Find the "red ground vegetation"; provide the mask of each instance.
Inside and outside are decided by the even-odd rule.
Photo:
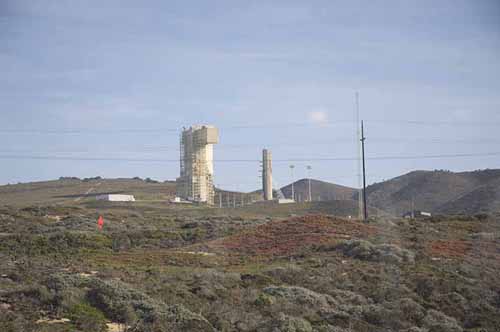
[[[472,249],[472,245],[469,241],[457,240],[437,240],[439,241],[434,241],[430,243],[428,249],[429,253],[433,256],[440,256],[454,258],[464,257]]]
[[[309,215],[311,216],[295,217],[287,220],[275,221],[262,225],[256,227],[250,230],[212,242],[209,246],[215,249],[221,249],[249,255],[280,256],[284,256],[296,253],[302,249],[315,245],[327,243],[332,243],[342,239],[363,238],[377,231],[374,227],[355,221],[318,215]]]
[[[450,258],[458,258],[462,259],[466,256],[473,258],[489,258],[500,259],[500,248],[499,244],[493,241],[487,241],[483,240],[479,241],[453,240],[438,240],[430,243],[427,248],[428,253],[432,256],[438,256]]]

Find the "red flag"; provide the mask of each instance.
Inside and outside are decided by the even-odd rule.
[[[99,216],[97,223],[98,228],[101,229],[102,229],[104,224],[104,220],[102,216]]]

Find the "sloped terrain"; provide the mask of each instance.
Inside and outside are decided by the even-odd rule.
[[[113,204],[97,207],[55,205],[17,208],[0,207],[0,331],[117,331],[110,328],[127,327],[127,331],[303,331],[310,332],[337,331],[383,332],[402,331],[495,331],[500,324],[500,285],[497,272],[500,267],[500,216],[487,216],[452,218],[442,217],[417,221],[385,218],[376,219],[367,224],[356,220],[319,214],[281,218],[249,217],[232,210],[233,215],[201,217],[186,210],[180,211],[151,206],[146,209]],[[105,214],[104,230],[96,229],[97,214]]]
[[[150,180],[137,179],[103,179],[99,177],[85,179],[71,178],[62,178],[58,180],[39,182],[35,182],[0,186],[0,205],[26,206],[32,204],[72,204],[87,200],[91,200],[100,194],[129,194],[134,195],[136,199],[153,201],[156,200],[161,200],[165,201],[173,197],[175,193],[175,182],[166,182],[162,183]]]
[[[359,223],[349,222],[343,219],[328,217],[320,215],[309,215],[311,216],[297,217],[285,220],[276,221],[258,226],[247,231],[207,244],[210,249],[215,248],[221,251],[230,251],[243,254],[250,256],[277,257],[283,256],[287,257],[291,255],[296,254],[309,246],[314,246],[340,239],[349,239],[353,237],[365,237],[375,232],[375,228]]]
[[[395,215],[400,215],[412,209],[434,212],[458,213],[465,212],[473,213],[480,212],[497,212],[500,203],[500,199],[496,193],[500,179],[500,170],[485,170],[481,171],[455,173],[447,171],[416,171],[384,182],[371,185],[367,188],[368,200],[370,205],[386,211]]]
[[[322,201],[345,200],[351,200],[356,190],[356,189],[331,183],[317,180],[311,179],[311,194],[313,201]],[[293,183],[296,200],[301,201],[307,201],[309,193],[309,179],[301,179]],[[281,189],[286,198],[291,198],[291,183]]]
[[[446,214],[454,213],[467,214],[488,213],[494,211],[500,211],[500,179],[496,179],[486,184],[482,185],[463,195],[440,206],[437,210],[438,212]]]

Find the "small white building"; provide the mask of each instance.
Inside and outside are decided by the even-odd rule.
[[[278,204],[289,204],[294,203],[296,202],[292,199],[282,198],[281,199],[277,199]]]
[[[96,200],[100,200],[118,202],[131,202],[135,201],[135,197],[133,195],[113,194],[102,194],[104,195],[100,195],[96,196]]]
[[[427,212],[416,210],[412,211],[410,211],[404,214],[403,217],[404,218],[409,219],[425,217],[430,217],[433,215],[429,212]]]
[[[170,203],[179,204],[192,204],[192,202],[190,201],[183,200],[183,199],[179,197],[175,197],[175,198],[170,200]]]

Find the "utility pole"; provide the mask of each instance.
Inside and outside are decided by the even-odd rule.
[[[415,207],[414,200],[414,196],[412,193],[411,204],[411,219],[415,219]]]
[[[294,202],[295,200],[294,183],[294,170],[295,166],[294,165],[290,165],[291,173],[291,177],[292,181],[291,186],[291,198]]]
[[[223,192],[219,191],[219,208],[222,208],[222,193]]]
[[[357,161],[358,189],[359,187],[358,196],[358,216],[361,220],[363,217],[363,201],[362,197],[363,193],[362,186],[362,163],[361,161],[362,157],[362,153],[360,144],[361,138],[360,118],[359,103],[359,94],[356,90],[355,95],[355,112],[356,134],[356,140],[357,154],[359,157]]]
[[[306,167],[308,171],[308,198],[309,202],[312,202],[311,185],[311,169],[313,168],[309,165]]]
[[[367,203],[366,190],[366,174],[365,153],[365,142],[366,138],[364,135],[364,125],[362,120],[361,122],[361,135],[362,155],[362,160],[363,180],[363,203],[364,221],[366,222],[368,219]]]

